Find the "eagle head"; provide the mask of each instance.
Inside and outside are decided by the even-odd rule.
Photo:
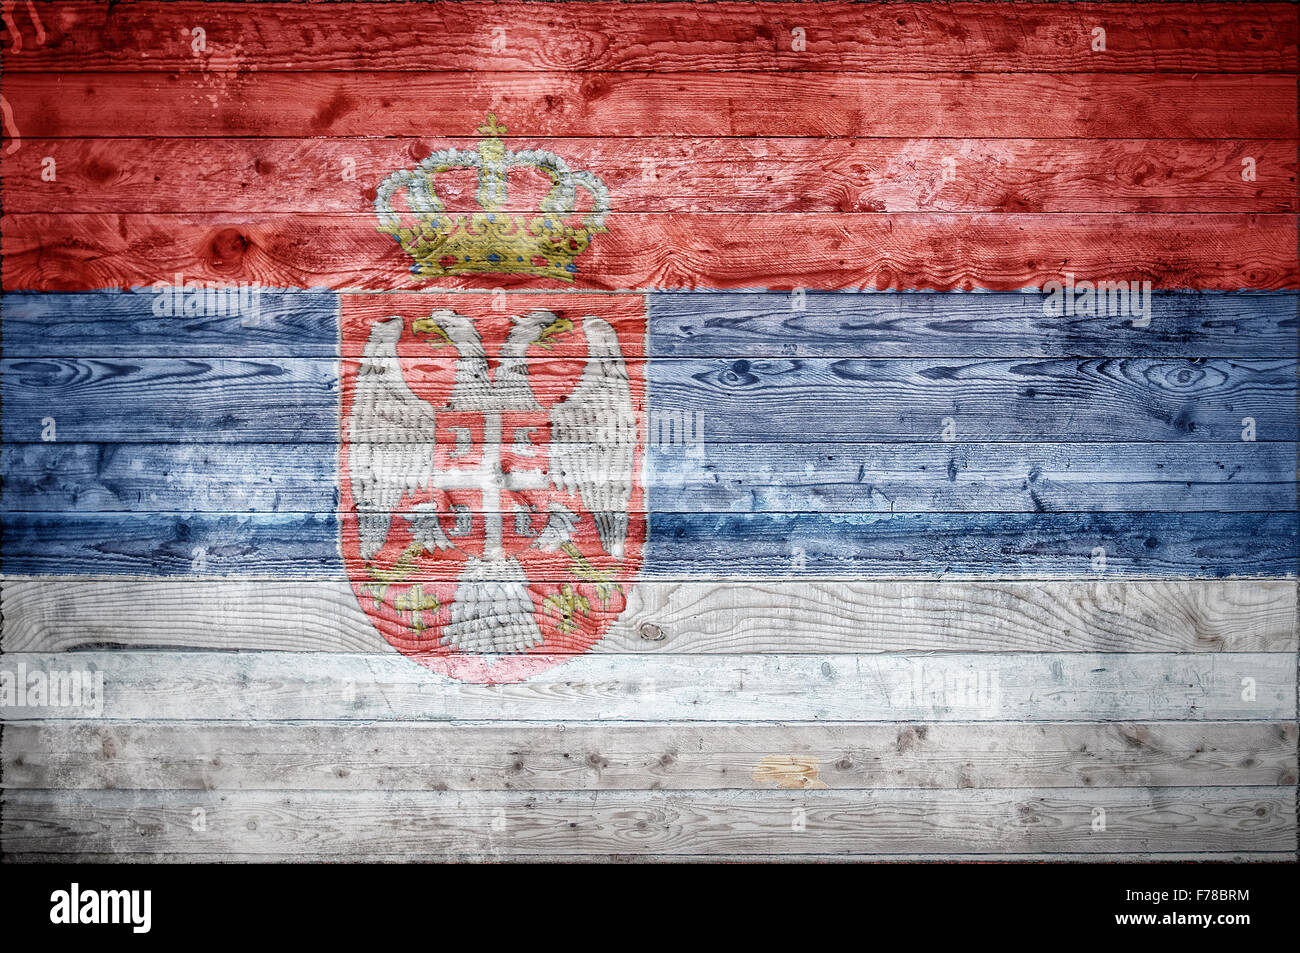
[[[471,319],[449,309],[436,309],[428,316],[417,320],[412,324],[412,329],[416,336],[435,349],[450,345],[463,352],[473,350],[479,339],[477,331],[474,327]]]

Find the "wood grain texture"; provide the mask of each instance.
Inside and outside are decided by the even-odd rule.
[[[0,709],[6,721],[76,720],[169,721],[562,721],[964,721],[1270,721],[1295,719],[1296,658],[1292,653],[1120,654],[1076,653],[947,653],[928,655],[580,655],[516,683],[480,684],[439,676],[392,650],[384,654],[254,652],[96,651],[52,655],[5,653],[7,670],[102,672],[102,705],[89,698],[82,707],[10,705]]]
[[[86,2],[59,2],[40,6],[41,40],[23,14],[14,15],[20,39],[7,38],[6,71],[133,69],[233,75],[248,70],[645,70],[774,70],[795,72],[837,70],[1140,71],[1295,71],[1297,33],[1294,8],[1289,4],[1189,3],[1052,3],[992,7],[966,2],[939,5],[826,3],[811,7],[781,3],[590,3],[572,10],[558,4],[459,3],[455,5],[340,4],[336,16],[351,28],[336,32],[312,10],[297,4],[141,3],[107,8]],[[1091,51],[1091,23],[1107,28],[1108,52]],[[205,25],[207,48],[196,56],[188,30],[195,24]],[[797,25],[806,29],[806,51],[794,52],[789,31]]]
[[[894,212],[917,211],[994,212],[1292,212],[1296,211],[1296,157],[1291,140],[1043,139],[659,138],[539,139],[534,145],[562,156],[571,167],[592,170],[609,186],[614,212]],[[409,168],[435,148],[475,149],[474,139],[396,138],[226,139],[207,142],[181,138],[32,139],[0,160],[8,213],[69,212],[199,213],[371,212],[377,184],[397,169]],[[474,176],[445,175],[437,187],[440,198],[454,211],[474,210]],[[524,189],[525,177],[508,194],[506,208],[531,212],[540,196]],[[57,181],[42,181],[41,162],[47,156],[56,162]],[[1255,159],[1256,180],[1242,181],[1243,160]]]
[[[19,135],[36,138],[131,136],[227,137],[406,136],[464,137],[472,135],[490,111],[499,116],[512,139],[542,136],[854,136],[976,138],[1094,138],[1121,135],[1126,138],[1293,139],[1297,134],[1295,75],[1190,73],[837,73],[485,72],[414,72],[241,72],[232,76],[135,72],[15,74],[6,77],[6,94]]]
[[[801,300],[790,294],[679,291],[645,295],[649,327],[647,357],[817,358],[972,357],[1232,357],[1266,359],[1297,355],[1297,296],[1292,293],[1150,293],[1148,326],[1134,327],[1134,313],[1047,315],[1042,292],[805,293]],[[248,312],[220,313],[214,308],[191,315],[154,315],[153,306],[164,294],[175,302],[175,276],[159,291],[91,293],[9,293],[1,300],[6,357],[337,357],[340,351],[337,295],[321,292],[260,290]],[[535,291],[502,291],[499,309],[515,315],[534,308]],[[457,306],[460,299],[444,288],[423,288],[430,306]],[[183,301],[197,300],[197,290],[181,291]],[[226,288],[222,300],[230,310],[231,292]],[[620,313],[607,316],[618,327]],[[579,307],[591,299],[573,298]]]
[[[927,581],[783,581],[669,582],[645,580],[631,586],[626,609],[592,651],[619,654],[845,654],[891,652],[1296,652],[1296,583],[1289,580],[1093,580],[931,582]],[[200,580],[37,578],[0,580],[1,648],[4,652],[51,653],[120,647],[207,650],[374,653],[388,650],[346,582],[315,580]]]
[[[896,576],[933,575],[1081,575],[1091,570],[1098,546],[1105,551],[1107,571],[1130,575],[1213,576],[1284,576],[1296,573],[1297,525],[1292,514],[995,514],[987,516],[912,514],[692,514],[652,513],[647,574],[655,574],[659,566],[682,565],[698,559],[715,575],[785,574],[801,567],[830,575]]]
[[[0,473],[4,481],[0,501],[2,511],[123,511],[314,512],[338,506],[339,449],[325,443],[247,444],[37,444],[7,446],[0,455]]]
[[[1296,509],[1295,444],[1280,442],[1197,444],[840,444],[814,447],[804,443],[730,444],[705,441],[693,446],[654,443],[649,447],[644,479],[649,502],[637,511],[680,512],[969,512],[1286,511]],[[0,454],[0,512],[319,512],[338,507],[339,450],[325,443],[248,444],[222,443],[8,444]]]
[[[1151,281],[1155,288],[1173,290],[1292,290],[1300,286],[1294,251],[1297,235],[1294,215],[1098,215],[913,213],[763,214],[660,213],[611,217],[609,227],[579,259],[575,287],[600,290],[709,288],[1003,290],[1040,287],[1069,273],[1096,281]],[[431,287],[410,275],[410,258],[364,214],[125,215],[32,213],[3,217],[4,290],[69,291],[146,287],[182,272],[188,280],[257,283],[272,288],[408,290]],[[526,287],[520,276],[490,275],[438,280],[441,288]]]
[[[657,512],[996,512],[1231,511],[1261,509],[1284,511],[1296,508],[1295,445],[1239,442],[1235,444],[850,444],[704,444],[695,455],[686,447],[652,446],[649,456],[649,506]]]
[[[39,439],[42,420],[52,413],[64,440],[99,440],[114,432],[148,440],[183,441],[185,432],[198,441],[241,432],[271,434],[276,442],[314,441],[337,444],[340,423],[338,362],[333,360],[129,359],[23,360],[0,362],[0,384],[4,391],[6,439]],[[59,414],[59,407],[68,407],[73,413]]]
[[[1146,851],[1039,854],[1007,851],[999,854],[978,853],[842,854],[740,854],[736,853],[650,854],[631,852],[612,852],[605,854],[565,854],[511,855],[509,863],[523,865],[552,865],[562,863],[577,863],[597,865],[660,865],[742,863],[777,863],[804,866],[832,863],[838,864],[995,863],[1028,863],[1057,866],[1082,863],[1201,863],[1209,861],[1217,864],[1282,863],[1291,861],[1291,854],[1263,851]],[[194,855],[177,852],[120,855],[89,850],[76,852],[78,864],[169,864],[194,862]],[[235,857],[204,857],[205,863],[253,863],[289,865],[303,861],[290,855],[245,853]],[[68,863],[68,853],[30,853],[6,855],[6,863],[30,865]],[[473,863],[485,860],[481,852],[444,852],[438,856],[438,863]],[[402,854],[372,856],[374,862],[409,863]]]
[[[246,792],[8,791],[4,794],[3,831],[9,853],[78,854],[85,852],[186,856],[194,860],[236,859],[245,854],[356,861],[377,859],[436,860],[465,855],[478,860],[501,860],[524,854],[674,854],[929,853],[944,851],[991,854],[1032,851],[1112,854],[1188,850],[1215,853],[1293,850],[1294,798],[1288,788],[1032,790],[838,792],[834,791],[690,793],[605,792],[541,796],[533,792]],[[1106,809],[1106,831],[1092,832],[1093,809]],[[206,831],[193,831],[193,808],[204,808]],[[792,822],[802,814],[804,829]]]
[[[1120,577],[1284,577],[1296,574],[1298,529],[1294,512],[1190,513],[665,513],[650,513],[641,577],[670,579],[775,577],[801,575],[835,578],[883,578],[1074,577],[1096,572],[1101,548],[1106,572]],[[0,569],[9,574],[89,575],[93,574],[367,578],[366,564],[339,556],[339,516],[329,512],[209,514],[135,513],[9,513],[4,520]],[[533,579],[572,580],[572,562],[565,552],[528,554]],[[459,561],[445,560],[412,567],[406,581],[457,581],[464,569]],[[605,571],[615,567],[610,556],[596,562]]]
[[[194,316],[153,314],[154,303],[165,297],[170,301],[198,300],[198,288],[184,291],[185,276],[177,283],[174,275],[165,277],[158,292],[145,287],[135,292],[17,293],[0,296],[3,318],[4,352],[7,357],[84,357],[90,354],[106,357],[261,357],[276,356],[337,357],[340,352],[338,295],[327,292],[260,290],[247,289],[249,309],[243,307],[237,286],[232,290],[222,285],[222,311],[215,308]],[[514,301],[528,300],[512,294]]]
[[[658,408],[703,414],[706,432],[729,441],[779,442],[804,440],[813,433],[821,443],[863,440],[934,439],[951,420],[954,436],[964,433],[981,440],[1113,440],[1164,441],[1241,440],[1244,415],[1253,417],[1265,439],[1295,440],[1295,361],[1091,359],[969,360],[782,359],[689,361],[664,359],[651,364],[649,385]]]
[[[9,724],[1,748],[6,789],[344,791],[762,790],[1176,787],[1295,784],[1297,725],[1287,722],[1008,724],[991,731],[984,724],[695,724],[606,725],[590,723],[449,725],[248,725],[94,724],[88,723]]]
[[[0,849],[5,861],[376,861],[1295,860],[1297,759],[1297,161],[1297,7],[1275,3],[352,3],[7,3],[1,180],[0,675],[28,671],[101,673],[100,705],[0,707]],[[547,148],[611,187],[610,230],[578,258],[574,290],[645,296],[647,558],[603,640],[520,683],[449,680],[392,648],[362,609],[339,551],[340,292],[429,292],[430,308],[466,291],[502,288],[508,313],[524,312],[537,280],[489,275],[427,281],[374,225],[378,182],[446,146],[467,147],[489,111],[505,122],[509,148]],[[1051,317],[1034,288],[1065,277],[1153,284],[1149,327],[1127,315]],[[261,285],[257,315],[156,317],[149,285],[185,280]],[[695,442],[655,439],[655,415],[700,420]],[[476,209],[472,175],[438,186],[453,212]],[[564,362],[538,362],[532,381],[548,397],[566,390]],[[540,195],[513,178],[508,209],[533,209]],[[448,370],[434,363],[410,367],[421,387]]]
[[[627,362],[646,373],[655,413],[698,415],[708,439],[720,443],[833,443],[938,441],[947,427],[955,441],[1092,442],[1164,441],[1182,443],[1241,441],[1247,416],[1255,421],[1255,441],[1296,441],[1296,360],[1196,359],[674,359]],[[54,416],[59,440],[91,443],[188,442],[339,442],[339,361],[313,358],[147,358],[5,359],[0,364],[6,419],[4,441],[40,441],[47,417]],[[564,358],[531,361],[528,382],[546,405],[568,395],[575,384],[575,362]],[[453,380],[454,361],[431,357],[405,365],[404,373],[413,386]]]
[[[1297,353],[1297,299],[1293,294],[1151,293],[1149,326],[1135,328],[1132,313],[1047,315],[1043,293],[806,293],[802,296],[736,292],[674,292],[649,295],[650,356],[740,357],[986,357],[1069,356],[1186,357],[1199,356],[1275,357]],[[49,334],[88,334],[97,342],[101,335],[66,313],[41,319]],[[19,307],[15,325],[22,347],[25,309]],[[9,309],[6,313],[6,354],[11,341]],[[105,329],[125,329],[119,319]],[[128,348],[135,339],[127,333],[122,344]]]

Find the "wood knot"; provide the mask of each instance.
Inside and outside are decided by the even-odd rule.
[[[215,269],[222,271],[235,271],[241,266],[246,251],[251,244],[251,240],[236,228],[227,228],[218,232],[209,242],[208,255],[209,264]]]
[[[661,626],[649,622],[645,622],[640,625],[639,630],[640,637],[644,640],[649,641],[661,641],[666,638],[666,634]]]

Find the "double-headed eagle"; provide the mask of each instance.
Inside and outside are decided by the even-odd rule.
[[[544,410],[530,387],[527,349],[573,327],[571,320],[540,309],[514,318],[493,375],[479,333],[469,317],[443,308],[412,324],[414,335],[436,350],[455,348],[454,382],[448,403],[439,408],[415,393],[403,377],[397,347],[405,321],[395,316],[373,325],[357,375],[349,427],[351,486],[356,505],[361,559],[369,563],[387,541],[395,511],[405,497],[453,487],[479,490],[485,531],[483,556],[468,554],[443,634],[442,644],[467,652],[520,652],[543,640],[523,565],[502,548],[502,490],[549,489],[577,495],[594,520],[602,549],[621,562],[627,535],[638,427],[627,371],[616,333],[607,321],[590,315],[580,320],[589,347],[584,370],[574,390],[550,409],[549,458],[534,471],[504,471],[501,465],[501,413]],[[481,448],[466,446],[470,434],[459,433],[457,446],[443,448],[451,458],[481,449],[481,463],[470,469],[438,467],[437,415],[443,411],[481,414],[484,422]],[[431,553],[457,548],[441,522],[456,515],[434,503],[418,503],[399,516],[411,521],[415,544]],[[569,542],[582,516],[552,499],[544,527],[529,546],[552,552]],[[539,448],[519,444],[505,448],[517,454],[536,453]]]

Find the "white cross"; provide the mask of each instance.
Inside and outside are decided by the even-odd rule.
[[[545,472],[540,469],[503,471],[501,457],[502,420],[499,413],[484,413],[484,436],[481,461],[476,466],[444,468],[433,467],[433,486],[438,490],[469,489],[479,491],[485,527],[484,558],[490,560],[504,558],[503,537],[503,515],[501,511],[501,495],[503,490],[512,491],[547,488],[549,484]],[[517,444],[517,452],[531,454],[538,449],[530,444]],[[454,451],[450,458],[455,459],[458,454]],[[463,447],[458,440],[458,451]]]

